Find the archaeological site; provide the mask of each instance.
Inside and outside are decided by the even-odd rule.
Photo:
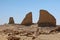
[[[21,23],[22,24],[19,24],[15,23],[14,18],[12,17],[9,18],[9,20],[8,24],[0,25],[0,40],[60,40],[60,26],[56,24],[56,19],[51,13],[46,10],[40,10],[39,13],[38,17],[39,16],[37,23],[33,23],[33,19],[32,16],[33,18],[32,12],[27,13]]]
[[[40,10],[39,12],[40,16],[39,14],[39,19],[37,23],[39,27],[56,27],[56,18],[51,14],[47,11],[45,10]],[[29,12],[25,17],[22,22],[21,25],[23,25],[28,26],[33,24],[32,16],[32,12]],[[13,17],[10,17],[9,22],[9,24],[14,24],[14,20]]]

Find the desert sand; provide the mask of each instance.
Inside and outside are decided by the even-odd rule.
[[[60,40],[60,32],[57,31],[51,32],[50,31],[57,28],[55,27],[50,27],[52,28],[46,27],[42,28],[44,27],[39,27],[36,25],[27,26],[21,25],[10,25],[6,24],[8,25],[4,24],[6,25],[0,25],[0,40]]]

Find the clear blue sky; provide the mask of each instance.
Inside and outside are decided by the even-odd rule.
[[[39,16],[39,10],[43,9],[49,11],[53,16],[54,14],[54,16],[56,19],[58,25],[60,25],[60,0],[0,0],[0,24],[8,23],[9,19],[9,17],[14,17],[15,23],[21,23],[27,13],[31,11],[33,15],[33,21],[35,24],[38,20]]]

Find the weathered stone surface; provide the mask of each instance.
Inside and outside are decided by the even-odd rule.
[[[49,11],[44,10],[40,10],[40,14],[38,24],[38,26],[43,26],[41,27],[50,26],[48,27],[53,26],[55,27],[56,25],[56,21],[55,17],[48,12]]]
[[[31,25],[32,23],[32,12],[29,12],[24,19],[21,24],[24,25]]]
[[[11,40],[20,40],[20,38],[18,37],[12,36],[10,36],[6,39]]]
[[[58,27],[50,31],[50,33],[56,33],[60,32],[60,27]]]
[[[14,20],[13,17],[10,17],[9,20],[9,24],[14,24]]]

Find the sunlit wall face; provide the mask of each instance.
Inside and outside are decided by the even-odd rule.
[[[53,15],[54,15],[55,19],[56,18],[58,26],[60,23],[60,0],[0,0],[0,24],[3,24],[8,23],[9,17],[14,17],[15,23],[21,23],[25,16],[28,12],[32,11],[33,17],[33,22],[36,23],[37,23],[39,16],[39,11],[40,9],[44,9],[48,11]]]

